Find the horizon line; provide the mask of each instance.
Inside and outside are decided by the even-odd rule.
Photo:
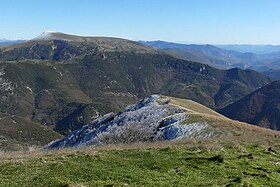
[[[126,39],[139,42],[139,41],[146,42],[153,42],[158,41],[172,43],[176,44],[195,45],[236,45],[242,46],[246,45],[265,46],[280,46],[280,42],[279,44],[265,43],[228,43],[210,42],[193,42],[187,41],[189,42],[183,41],[174,41],[162,39],[145,40],[139,39],[128,38],[119,36],[100,35],[88,35],[76,34],[72,34],[64,32],[58,31],[54,31],[44,30],[39,36],[44,33],[47,32],[55,32],[60,33],[77,36],[86,37],[114,37],[119,38]],[[32,38],[16,37],[0,37],[0,40],[14,41],[18,40],[22,40],[26,41],[34,39],[36,36]]]

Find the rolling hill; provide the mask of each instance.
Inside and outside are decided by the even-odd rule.
[[[272,79],[262,74],[249,70],[234,69],[226,70],[219,70],[206,65],[175,58],[151,47],[137,42],[117,38],[95,37],[84,37],[55,32],[46,32],[36,38],[22,43],[6,46],[0,48],[0,111],[6,113],[26,118],[35,122],[49,126],[61,134],[66,135],[104,114],[121,110],[126,106],[148,95],[156,93],[194,100],[213,109],[219,109],[237,100],[264,85],[270,83]]]
[[[116,144],[129,144],[143,142],[153,142],[177,140],[200,139],[221,139],[225,138],[230,139],[238,138],[240,139],[244,138],[248,140],[255,140],[261,137],[265,140],[272,138],[276,135],[280,135],[280,132],[270,130],[231,120],[204,106],[193,101],[157,95],[151,95],[137,102],[136,104],[128,106],[124,111],[116,113],[110,113],[98,118],[88,125],[75,131],[64,138],[50,143],[45,148],[58,149],[69,147],[77,147],[97,145]]]
[[[269,84],[246,96],[232,104],[220,110],[220,113],[233,119],[243,121],[260,126],[269,128],[277,130],[280,130],[280,81],[275,81]]]

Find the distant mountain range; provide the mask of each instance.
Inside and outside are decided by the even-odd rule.
[[[194,62],[176,58],[157,49],[137,42],[118,38],[98,37],[84,37],[55,32],[45,32],[41,36],[28,41],[11,45],[0,47],[0,112],[18,116],[49,127],[64,135],[82,127],[100,116],[109,112],[116,112],[121,110],[126,106],[133,103],[139,99],[151,94],[162,94],[182,98],[191,99],[214,109],[220,109],[274,80],[267,76],[252,70],[242,70],[237,68],[226,70],[220,70],[201,63]]]
[[[2,46],[14,44],[26,41],[27,40],[19,39],[10,39],[0,38],[0,46]]]
[[[243,50],[236,51],[227,49],[235,49],[234,47],[235,45],[229,46],[219,46],[219,47],[211,45],[180,44],[162,41],[141,41],[141,43],[160,49],[168,54],[175,56],[177,58],[198,62],[210,65],[210,66],[222,69],[226,69],[238,67],[244,69],[252,69],[261,72],[266,72],[266,74],[275,78],[278,78],[279,76],[274,70],[280,70],[280,46],[252,46],[250,47],[265,51],[270,53],[261,54],[257,54],[249,52],[239,52]],[[240,46],[244,48],[245,51],[246,46]],[[273,70],[274,74],[269,72]],[[247,46],[248,50],[250,46]],[[236,45],[237,49],[238,45]]]

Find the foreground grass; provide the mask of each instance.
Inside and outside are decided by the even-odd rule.
[[[179,145],[166,147],[134,148],[98,150],[91,148],[87,148],[86,151],[80,150],[74,150],[41,154],[37,156],[29,156],[15,157],[11,156],[5,157],[0,161],[0,186],[226,186],[280,186],[280,159],[279,155],[280,149],[280,145],[275,145],[271,147],[253,144],[230,146],[213,144],[207,145],[195,146]],[[219,156],[213,159],[210,158]]]

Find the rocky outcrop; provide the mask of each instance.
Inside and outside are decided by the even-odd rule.
[[[130,143],[147,141],[149,142],[153,141],[170,140],[185,138],[206,138],[211,137],[211,133],[203,131],[209,127],[207,123],[188,123],[188,116],[182,108],[169,105],[167,99],[162,99],[157,95],[151,95],[141,100],[137,103],[128,107],[122,112],[116,114],[110,113],[93,121],[90,125],[84,127],[74,132],[68,136],[60,140],[51,143],[46,146],[48,148],[58,148],[78,146],[93,145],[121,143]]]

